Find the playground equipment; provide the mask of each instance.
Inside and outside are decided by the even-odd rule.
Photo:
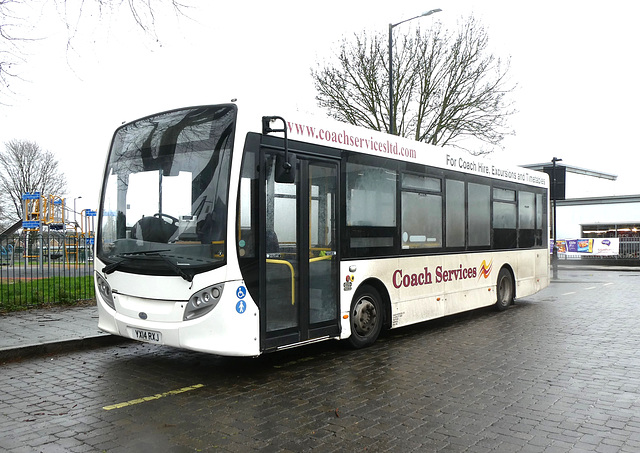
[[[10,265],[13,261],[13,253],[14,249],[12,244],[7,244],[6,246],[2,245],[0,245],[0,265]]]
[[[70,210],[66,207],[65,198],[54,195],[43,196],[38,192],[22,194],[24,218],[20,224],[26,233],[33,232],[41,236],[45,230],[49,233],[47,247],[41,246],[37,249],[37,255],[33,255],[27,251],[33,249],[25,246],[25,259],[38,259],[41,264],[43,260],[43,255],[46,250],[49,261],[56,260],[64,256],[64,262],[68,264],[78,264],[81,258],[80,253],[84,252],[82,258],[87,259],[87,255],[91,251],[94,240],[94,218],[97,212],[90,209],[83,209],[80,213],[80,222],[76,221],[75,210],[73,218],[67,215]],[[40,245],[44,243],[40,239]]]

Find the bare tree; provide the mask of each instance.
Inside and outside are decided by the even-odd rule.
[[[42,150],[38,144],[30,141],[13,140],[5,143],[5,150],[0,153],[0,203],[3,208],[3,214],[13,222],[23,218],[23,212],[22,195],[26,193],[40,192],[43,196],[52,195],[62,196],[66,191],[66,179],[63,173],[59,168],[57,160],[51,152]]]
[[[412,34],[401,36],[393,41],[393,81],[395,94],[392,105],[395,121],[395,129],[399,135],[440,146],[451,145],[465,149],[474,154],[488,153],[500,145],[505,135],[513,134],[507,123],[508,117],[515,112],[507,95],[516,87],[507,85],[508,61],[506,65],[488,50],[489,37],[486,30],[471,16],[455,33],[444,31],[439,23],[425,33],[418,29]],[[311,71],[317,93],[316,98],[319,106],[326,108],[331,116],[339,120],[377,130],[389,132],[388,37],[381,34],[369,35],[362,33],[351,42],[344,39],[336,56],[338,63],[324,63]]]
[[[177,0],[53,0],[68,31],[68,47],[71,46],[71,42],[80,25],[87,17],[96,13],[99,21],[109,16],[115,16],[124,3],[128,8],[131,17],[142,32],[157,39],[156,30],[156,15],[168,7],[177,15],[183,15],[187,5]]]
[[[183,16],[187,7],[180,0],[52,0],[63,25],[67,31],[67,51],[73,48],[73,43],[78,33],[79,26],[90,18],[101,23],[104,19],[116,16],[123,5],[127,8],[132,19],[144,34],[158,40],[156,32],[156,15],[163,11],[170,10],[179,16]],[[25,45],[32,41],[47,39],[36,30],[28,24],[29,17],[24,17],[32,10],[42,6],[49,0],[0,0],[0,93],[11,91],[10,81],[19,76],[16,67],[27,60]],[[31,8],[27,8],[27,3]]]
[[[21,40],[20,36],[16,34],[16,30],[22,24],[15,12],[14,8],[19,0],[0,0],[0,92],[7,90],[10,84],[9,80],[17,76],[13,69],[15,65],[24,61],[19,43]]]

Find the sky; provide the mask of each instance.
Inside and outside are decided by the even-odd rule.
[[[637,82],[640,2],[629,0],[602,2],[566,0],[562,1],[513,2],[508,0],[344,1],[303,2],[284,0],[273,2],[256,1],[228,2],[187,0],[187,17],[178,17],[166,8],[156,12],[156,38],[138,30],[124,3],[118,12],[100,17],[96,11],[85,10],[68,48],[69,35],[60,16],[64,13],[52,1],[29,2],[21,9],[37,41],[24,43],[25,61],[15,68],[22,78],[11,81],[12,93],[0,103],[0,145],[14,139],[34,141],[56,156],[68,180],[67,204],[77,198],[78,209],[96,209],[106,156],[114,130],[124,122],[167,109],[258,97],[283,98],[304,112],[325,115],[316,105],[310,69],[332,57],[343,38],[350,38],[363,31],[387,33],[389,25],[439,7],[442,12],[397,26],[393,33],[409,32],[416,24],[425,29],[437,22],[452,30],[460,20],[472,15],[487,29],[493,54],[511,62],[509,77],[516,86],[511,96],[518,113],[509,121],[516,134],[503,140],[504,149],[491,157],[517,164],[549,162],[553,157],[562,158],[565,164],[617,175],[617,181],[568,176],[567,193],[568,197],[640,194],[636,173],[640,163],[640,147],[636,139],[640,86]],[[71,7],[68,16],[76,17]]]

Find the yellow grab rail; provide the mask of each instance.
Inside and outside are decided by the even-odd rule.
[[[268,263],[275,264],[280,264],[285,265],[290,268],[291,276],[291,289],[292,305],[295,305],[295,271],[291,263],[285,260],[266,259],[267,264]]]
[[[310,258],[309,261],[310,262],[314,262],[331,259],[335,256],[333,255],[327,255],[323,256],[319,256],[314,258]]]

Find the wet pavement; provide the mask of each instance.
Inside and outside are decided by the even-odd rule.
[[[640,452],[640,334],[636,326],[640,315],[640,273],[621,270],[561,269],[558,280],[538,294],[518,301],[512,308],[502,313],[487,309],[390,331],[371,347],[356,351],[335,340],[251,359],[226,358],[134,342],[99,344],[110,336],[98,332],[96,307],[36,311],[0,317],[1,351],[27,351],[29,356],[0,360],[0,451],[12,452],[167,451],[249,451],[286,452],[311,451],[582,452]],[[68,345],[60,350],[46,350],[54,344]]]
[[[95,305],[72,307],[52,307],[0,314],[0,362],[18,359],[57,352],[94,347],[116,342],[120,340],[99,330],[97,309]]]

